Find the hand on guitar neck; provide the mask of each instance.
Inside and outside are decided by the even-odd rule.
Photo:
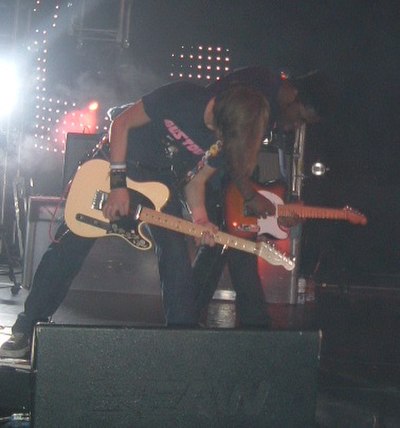
[[[300,217],[297,213],[297,212],[293,211],[290,216],[279,216],[278,215],[277,220],[279,227],[288,229],[292,227],[296,226],[305,221],[305,219]],[[304,204],[302,201],[298,201],[297,203],[296,201],[296,205],[300,207],[304,206]]]
[[[266,198],[258,192],[255,192],[253,196],[249,199],[244,201],[244,209],[247,215],[264,218],[275,215],[276,209],[274,204],[270,200]]]

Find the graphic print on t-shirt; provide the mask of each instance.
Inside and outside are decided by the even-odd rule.
[[[164,123],[169,133],[174,139],[178,143],[187,150],[196,155],[200,156],[204,155],[205,151],[199,146],[184,132],[171,120],[165,119]]]

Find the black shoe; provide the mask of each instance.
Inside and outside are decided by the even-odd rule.
[[[31,348],[31,341],[29,336],[23,333],[14,333],[0,348],[0,358],[24,358],[29,357],[30,352]]]

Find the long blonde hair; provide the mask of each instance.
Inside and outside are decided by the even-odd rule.
[[[270,108],[268,102],[261,93],[248,87],[240,85],[235,85],[230,88],[220,93],[216,98],[213,110],[214,122],[218,138],[222,140],[230,174],[234,178],[251,175],[256,165],[258,152],[268,123]]]

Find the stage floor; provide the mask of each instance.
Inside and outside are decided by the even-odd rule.
[[[316,414],[316,427],[400,427],[400,421],[400,288],[390,288],[362,286],[317,284],[315,301],[301,305],[269,304],[273,331],[322,331],[322,344],[318,383]],[[53,321],[57,324],[69,324],[107,326],[162,326],[164,322],[161,305],[160,296],[104,291],[82,290],[70,290],[66,299],[54,316]],[[30,371],[29,361],[0,360],[0,412],[3,419],[11,413],[30,412],[29,382],[22,375]],[[28,290],[22,288],[15,296],[10,292],[12,284],[5,275],[0,280],[0,343],[8,339],[16,316],[22,309]],[[235,319],[235,305],[233,300],[214,300],[210,306],[204,328],[233,328]],[[18,388],[13,387],[14,382],[19,384]]]

